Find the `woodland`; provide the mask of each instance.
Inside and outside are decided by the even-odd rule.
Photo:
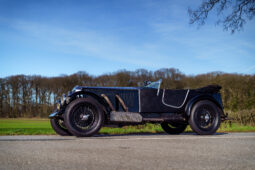
[[[62,75],[55,77],[46,77],[38,75],[16,75],[3,78],[0,78],[0,117],[5,118],[13,118],[24,117],[28,118],[35,117],[46,117],[53,111],[57,101],[63,94],[67,94],[75,85],[86,86],[103,86],[107,87],[112,86],[126,86],[131,87],[143,86],[144,81],[155,81],[162,78],[162,84],[161,88],[176,89],[180,89],[197,88],[212,84],[217,84],[222,86],[221,93],[225,112],[228,111],[234,120],[242,124],[255,124],[255,75],[248,75],[232,73],[214,72],[196,75],[186,75],[179,70],[174,68],[163,68],[155,71],[151,71],[144,69],[139,69],[134,71],[120,70],[116,72],[94,76],[87,73],[88,72],[81,71],[71,75]]]

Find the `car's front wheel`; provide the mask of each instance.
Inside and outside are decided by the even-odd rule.
[[[70,103],[67,107],[65,111],[64,116],[65,124],[68,130],[74,135],[80,137],[86,137],[91,136],[98,132],[103,124],[104,116],[101,106],[98,102],[91,98],[79,98]]]
[[[189,121],[190,126],[193,131],[200,135],[210,135],[215,133],[219,127],[220,126],[221,118],[221,110],[212,102],[208,100],[204,100],[197,102],[193,108],[192,109]]]
[[[187,126],[187,124],[184,124],[172,122],[165,122],[161,123],[161,126],[164,131],[169,134],[179,134],[185,131],[185,130]]]
[[[72,135],[67,129],[65,126],[64,121],[62,119],[56,118],[52,118],[54,119],[50,119],[50,122],[53,129],[58,135],[65,136],[70,136]]]

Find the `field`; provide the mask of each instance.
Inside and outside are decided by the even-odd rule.
[[[49,122],[49,119],[0,119],[0,135],[54,135],[56,134],[52,129]],[[122,134],[143,133],[164,133],[164,131],[162,130],[160,125],[148,124],[144,125],[132,126],[128,126],[120,128],[115,128],[103,127],[100,131],[101,134]],[[255,132],[255,126],[245,126],[234,123],[231,125],[227,123],[223,123],[218,131],[219,132]],[[186,132],[191,132],[191,130],[189,126],[186,130]]]

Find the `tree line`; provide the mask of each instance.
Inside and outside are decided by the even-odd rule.
[[[155,81],[159,79],[163,79],[162,88],[178,89],[187,88],[196,88],[212,84],[217,84],[223,86],[221,91],[223,102],[225,109],[233,111],[244,110],[250,110],[255,108],[255,75],[230,74],[219,72],[214,72],[193,76],[184,74],[176,68],[164,68],[155,71],[151,71],[143,69],[139,69],[135,71],[122,70],[115,72],[98,76],[92,76],[85,72],[80,72],[70,75],[63,75],[56,77],[45,77],[37,75],[30,76],[28,75],[17,75],[4,78],[0,78],[0,117],[8,117],[12,118],[21,117],[46,117],[53,111],[56,106],[55,105],[59,97],[71,90],[75,85],[90,86],[142,86],[144,81],[150,80],[151,81]]]

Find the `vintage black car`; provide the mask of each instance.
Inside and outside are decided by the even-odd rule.
[[[200,135],[210,135],[215,133],[219,127],[221,122],[226,117],[224,113],[223,108],[220,91],[221,87],[217,85],[210,85],[202,88],[196,89],[170,90],[172,89],[160,89],[161,80],[155,82],[147,82],[144,87],[91,87],[77,86],[66,96],[64,95],[58,103],[56,111],[49,116],[52,127],[58,135],[73,135],[81,137],[91,136],[97,133],[102,126],[113,125],[119,126],[143,124],[148,122],[153,123],[160,123],[165,132],[172,134],[177,134],[182,133],[189,124],[193,131]]]

